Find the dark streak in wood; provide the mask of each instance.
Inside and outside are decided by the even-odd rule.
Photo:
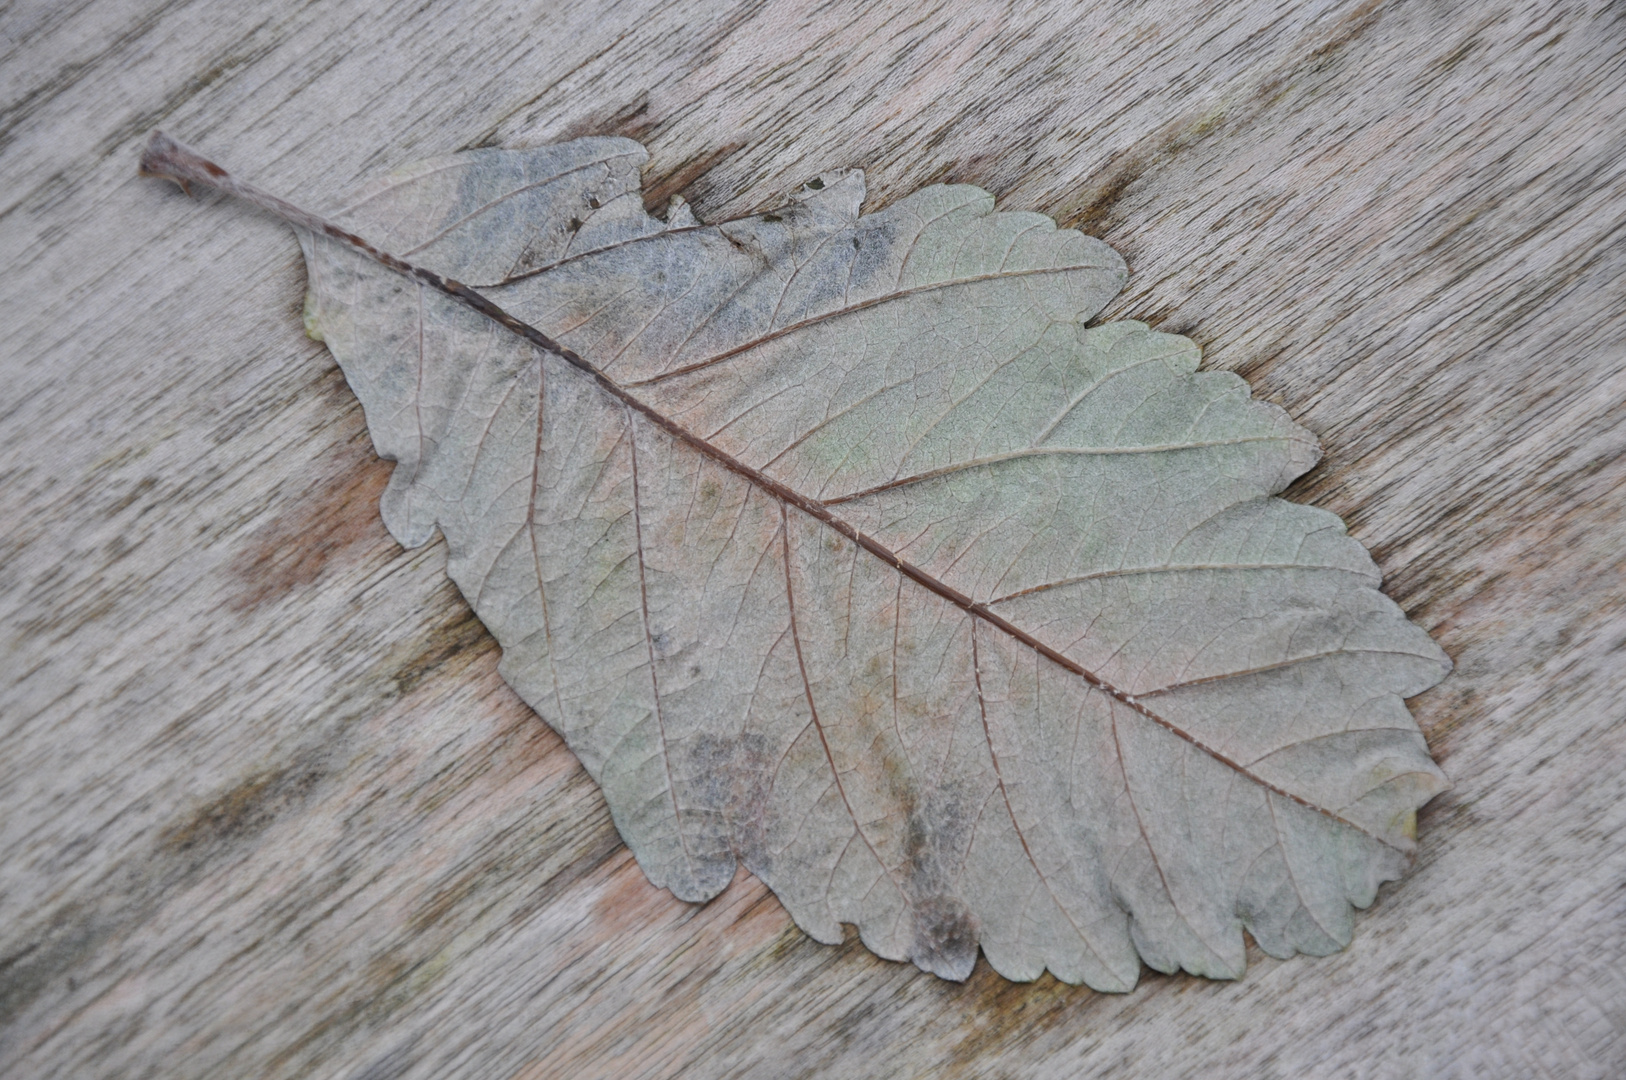
[[[391,542],[378,517],[378,504],[392,467],[369,452],[362,461],[359,453],[342,452],[314,477],[305,497],[273,521],[257,530],[229,567],[238,585],[230,603],[233,611],[249,611],[316,582],[330,564],[356,558],[366,550],[387,548]]]
[[[693,158],[681,165],[661,175],[646,177],[643,200],[646,210],[653,214],[663,214],[672,196],[683,193],[719,164],[744,147],[743,142],[734,142]]]

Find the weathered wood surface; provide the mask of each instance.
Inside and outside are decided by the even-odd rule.
[[[909,3],[346,4],[109,0],[0,10],[0,246],[5,262],[0,458],[0,1074],[10,1077],[1076,1076],[1623,1076],[1626,1064],[1626,96],[1626,9],[1615,3]],[[965,986],[804,938],[762,886],[745,877],[710,905],[688,906],[645,883],[577,762],[495,675],[496,648],[443,577],[443,547],[401,552],[376,518],[387,466],[372,456],[359,409],[324,350],[301,335],[302,263],[289,230],[253,212],[134,177],[138,143],[159,123],[272,190],[317,203],[383,168],[454,148],[614,131],[648,142],[651,203],[682,190],[705,220],[753,208],[828,167],[866,166],[874,208],[932,180],[960,179],[1104,237],[1130,260],[1130,286],[1106,313],[1186,333],[1324,439],[1326,459],[1289,494],[1342,513],[1385,570],[1387,589],[1458,661],[1449,680],[1411,703],[1455,788],[1423,812],[1418,867],[1359,918],[1355,944],[1337,957],[1276,962],[1255,951],[1241,983],[1148,975],[1131,995],[1003,981],[981,964]]]

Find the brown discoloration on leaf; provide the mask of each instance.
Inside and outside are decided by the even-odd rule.
[[[386,547],[391,542],[378,519],[377,504],[390,475],[390,464],[358,450],[336,452],[317,472],[305,495],[281,516],[257,530],[231,564],[230,571],[238,584],[230,604],[235,611],[247,611],[276,601],[298,589],[313,584],[330,564],[347,562],[370,550]]]
[[[980,927],[975,917],[963,902],[951,896],[933,895],[915,901],[913,906],[914,940],[909,959],[924,969],[953,979],[952,973],[971,966],[977,955]]]

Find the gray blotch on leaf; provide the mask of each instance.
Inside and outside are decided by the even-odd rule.
[[[1196,345],[1132,321],[1085,326],[1125,282],[1126,266],[1109,247],[1033,213],[1001,213],[979,188],[935,185],[866,216],[862,173],[828,173],[773,212],[703,227],[679,204],[663,223],[644,213],[638,185],[644,150],[627,139],[587,139],[524,151],[481,150],[411,166],[362,192],[335,215],[342,225],[446,277],[475,284],[501,307],[562,342],[688,431],[829,509],[948,588],[938,592],[630,411],[577,369],[443,295],[396,276],[330,239],[302,235],[311,274],[307,318],[361,398],[378,453],[399,462],[381,505],[387,527],[409,547],[444,533],[451,575],[503,648],[503,676],[565,739],[603,789],[618,827],[651,881],[692,902],[717,894],[743,862],[816,940],[838,943],[848,923],[875,954],[963,980],[981,949],[999,973],[1128,991],[1147,965],[1229,979],[1244,971],[1243,929],[1271,956],[1333,953],[1351,940],[1352,914],[1410,862],[1416,809],[1446,785],[1402,699],[1439,682],[1450,662],[1379,590],[1379,571],[1335,515],[1271,497],[1318,460],[1317,441],[1233,374],[1199,371]],[[990,611],[1100,680],[1093,683],[988,620]]]

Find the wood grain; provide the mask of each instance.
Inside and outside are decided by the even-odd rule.
[[[0,9],[0,326],[0,1074],[10,1077],[1111,1076],[1614,1077],[1626,1067],[1626,237],[1626,10],[1617,3],[860,3],[277,4],[105,0]],[[1106,312],[1188,335],[1324,439],[1325,460],[1289,493],[1342,514],[1385,569],[1387,589],[1457,660],[1456,673],[1412,704],[1454,788],[1423,811],[1416,871],[1383,891],[1343,955],[1277,963],[1254,950],[1238,984],[1148,974],[1132,995],[1000,980],[982,963],[964,986],[803,937],[760,885],[744,876],[710,905],[686,905],[645,883],[580,766],[495,675],[496,648],[445,579],[442,546],[404,553],[383,533],[374,504],[389,467],[372,456],[359,409],[324,350],[301,335],[302,261],[287,229],[252,212],[135,178],[139,143],[159,123],[267,188],[319,207],[378,170],[456,148],[619,132],[650,145],[649,191],[686,196],[703,220],[754,208],[830,167],[866,167],[873,209],[937,179],[981,183],[1008,209],[1039,210],[1105,238],[1130,260],[1130,286]]]

